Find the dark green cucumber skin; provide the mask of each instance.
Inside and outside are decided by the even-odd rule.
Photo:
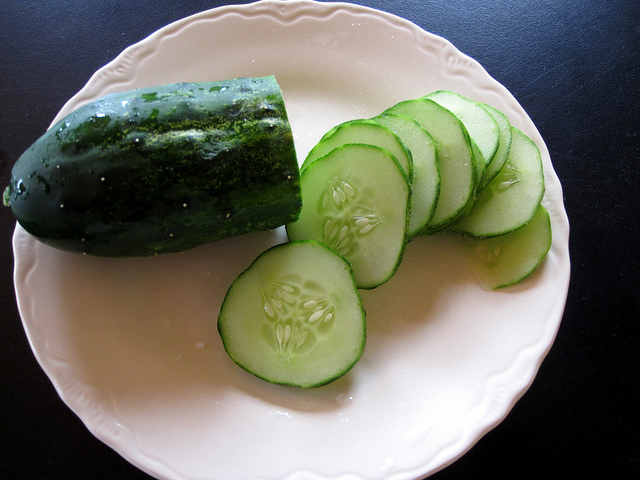
[[[181,251],[203,244],[249,232],[270,229],[297,220],[301,206],[298,163],[282,94],[274,77],[258,77],[217,82],[172,84],[111,94],[79,108],[53,126],[20,157],[13,168],[11,181],[5,196],[18,222],[29,232],[45,243],[60,249],[103,256],[140,256]]]

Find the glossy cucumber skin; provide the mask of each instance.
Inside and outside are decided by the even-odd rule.
[[[274,77],[236,79],[219,82],[173,84],[111,94],[79,108],[53,126],[20,157],[13,168],[11,183],[5,195],[19,223],[29,232],[45,243],[61,249],[103,256],[142,256],[186,250],[202,244],[248,232],[271,229],[297,219],[301,206],[298,164],[282,94]]]

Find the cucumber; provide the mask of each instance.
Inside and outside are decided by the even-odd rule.
[[[434,101],[426,98],[401,101],[384,112],[409,116],[418,122],[432,137],[436,147],[441,180],[439,197],[432,219],[422,233],[431,234],[444,230],[459,221],[472,205],[479,179],[475,156],[473,155],[467,130],[455,115]]]
[[[433,217],[440,190],[440,177],[435,146],[432,137],[413,119],[404,115],[384,114],[372,119],[392,130],[398,136],[411,153],[413,164],[411,211],[409,233],[409,241],[423,230]]]
[[[444,90],[440,90],[430,94],[425,97],[435,101],[455,114],[465,126],[468,132],[474,147],[478,147],[475,153],[479,161],[484,163],[483,171],[490,164],[498,148],[500,139],[499,132],[499,128],[493,117],[483,108],[475,102],[459,94]]]
[[[487,104],[479,104],[494,118],[499,129],[499,135],[500,139],[498,148],[493,158],[486,168],[480,185],[479,190],[485,188],[499,172],[505,163],[509,153],[512,140],[511,126],[508,117],[501,111]]]
[[[488,186],[479,193],[473,206],[467,215],[451,229],[455,232],[478,237],[485,237],[501,235],[517,229],[528,222],[533,216],[537,210],[545,191],[542,160],[540,152],[536,144],[523,133],[512,126],[512,142],[509,155],[505,164],[498,174]]]
[[[504,235],[487,238],[478,238],[464,237],[474,251],[474,274],[480,286],[487,290],[496,290],[520,283],[533,273],[546,256],[550,249],[552,241],[552,233],[549,214],[541,204],[532,219],[526,224],[520,228]]]
[[[363,144],[346,144],[332,150],[326,155],[314,161],[301,173],[301,183],[303,206],[299,219],[285,227],[290,240],[313,239],[324,243],[346,258],[352,266],[357,287],[364,289],[372,289],[389,280],[398,268],[404,252],[408,234],[411,187],[406,175],[393,155],[380,147]]]
[[[222,303],[217,325],[226,352],[235,363],[252,374],[269,382],[305,388],[327,384],[348,372],[362,356],[366,340],[365,314],[360,296],[353,279],[350,265],[339,255],[321,243],[310,240],[277,245],[262,253],[231,285]]]
[[[413,174],[412,157],[410,152],[400,139],[393,131],[370,119],[358,119],[345,122],[329,130],[311,150],[300,168],[301,172],[312,162],[325,155],[335,148],[345,144],[361,143],[378,146],[387,150],[396,157],[396,158],[410,180]]]
[[[18,222],[29,232],[47,244],[66,250],[104,256],[140,256],[180,251],[220,239],[252,231],[270,229],[296,220],[301,208],[298,164],[281,90],[273,76],[204,83],[180,83],[111,94],[81,107],[53,126],[20,157],[13,168],[11,181],[5,196]]]

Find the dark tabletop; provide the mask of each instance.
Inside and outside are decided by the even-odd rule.
[[[479,61],[493,77],[509,89],[531,117],[547,144],[556,171],[562,183],[571,229],[572,276],[565,313],[555,341],[533,384],[502,423],[485,435],[463,458],[431,477],[438,480],[495,478],[640,479],[640,424],[637,420],[640,389],[639,338],[640,308],[638,204],[640,197],[640,4],[637,0],[568,0],[564,1],[464,0],[365,0],[358,3],[397,14],[451,41],[458,49]],[[81,1],[1,0],[0,9],[0,185],[6,185],[15,159],[46,129],[63,104],[87,82],[92,73],[115,57],[125,48],[178,18],[230,2],[195,0],[87,0]],[[0,450],[3,454],[0,469],[3,479],[143,479],[148,477],[94,437],[60,399],[31,352],[16,307],[12,278],[13,262],[11,239],[15,223],[9,209],[0,209]]]

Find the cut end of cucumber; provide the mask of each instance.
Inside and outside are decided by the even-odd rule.
[[[248,372],[268,382],[304,388],[317,387],[332,382],[349,371],[362,355],[366,340],[365,312],[349,266],[345,259],[321,243],[311,240],[281,244],[268,250],[258,257],[251,266],[234,281],[226,295],[218,319],[218,329],[226,352],[234,362]]]

